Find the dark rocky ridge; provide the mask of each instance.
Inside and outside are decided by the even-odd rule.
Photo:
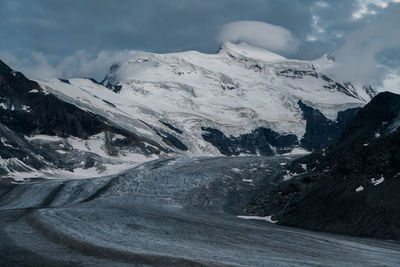
[[[171,123],[165,122],[160,120],[160,122],[172,130],[179,134],[183,134],[183,131],[177,128],[170,124]]]
[[[52,95],[45,93],[36,82],[28,80],[23,74],[13,71],[6,65],[0,61],[0,96],[4,107],[1,112],[0,121],[12,130],[22,134],[28,135],[34,133],[38,134],[57,135],[62,137],[73,136],[84,138],[102,131],[111,129],[111,127],[102,122],[91,113],[83,111],[76,107],[68,103],[62,101]],[[32,92],[32,90],[37,90],[37,92]]]
[[[116,80],[117,80],[114,73],[115,72],[119,69],[120,66],[118,64],[114,64],[110,67],[109,74],[99,83],[110,89],[116,93],[118,93],[121,91],[122,87],[122,86],[117,83]]]
[[[285,69],[277,73],[278,75],[294,79],[300,79],[306,76],[310,76],[317,79],[320,78],[327,82],[329,84],[324,86],[324,88],[331,90],[335,90],[339,92],[341,92],[349,96],[354,97],[360,99],[362,99],[358,94],[357,92],[351,83],[344,83],[342,84],[334,81],[326,75],[319,73],[316,71],[314,65],[312,70],[305,70]],[[371,88],[367,88],[373,91],[371,92],[375,91]]]
[[[288,167],[291,173],[303,173],[279,185],[274,190],[261,192],[246,208],[248,213],[261,215],[275,215],[274,219],[278,220],[279,224],[321,231],[327,231],[359,236],[389,239],[400,239],[400,128],[398,128],[400,121],[400,95],[386,92],[378,95],[371,102],[358,112],[336,143],[324,149],[296,161]],[[380,183],[375,182],[383,177]]]
[[[31,167],[37,169],[47,166],[59,168],[68,168],[68,164],[60,159],[60,155],[55,154],[49,146],[33,145],[23,137],[40,134],[64,138],[73,137],[85,139],[93,135],[101,133],[105,133],[105,145],[110,155],[115,155],[120,147],[130,147],[145,155],[161,153],[161,151],[168,152],[168,150],[151,140],[145,140],[130,132],[111,125],[106,119],[79,108],[45,92],[37,83],[26,78],[22,73],[14,71],[0,60],[0,112],[1,158],[8,161],[8,167],[0,169],[1,174],[5,175],[8,171],[16,170],[21,171],[25,168]],[[112,135],[117,134],[124,136],[124,140],[112,140]],[[91,157],[83,160],[91,161],[93,164],[93,158]]]

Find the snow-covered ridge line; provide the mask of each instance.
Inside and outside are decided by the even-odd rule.
[[[205,54],[193,51],[165,54],[157,54],[142,52],[120,64],[113,66],[101,85],[88,79],[71,79],[65,82],[59,80],[39,81],[49,92],[66,101],[106,118],[136,134],[162,143],[162,135],[156,134],[155,129],[161,129],[177,138],[189,148],[187,153],[199,155],[218,155],[222,150],[205,141],[203,136],[205,128],[217,129],[227,136],[239,137],[260,128],[266,128],[283,135],[296,135],[299,143],[306,131],[306,123],[298,103],[299,101],[319,111],[329,120],[336,121],[338,112],[363,105],[371,98],[363,89],[337,82],[322,74],[313,62],[287,59],[271,52],[242,43],[238,44],[224,43],[217,54]],[[179,129],[180,134],[164,124]],[[321,59],[318,63],[321,68],[325,61]]]

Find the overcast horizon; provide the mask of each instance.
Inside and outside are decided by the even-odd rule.
[[[313,0],[279,1],[270,0],[230,1],[226,0],[216,1],[173,0],[168,2],[159,0],[145,1],[91,1],[12,0],[3,2],[0,22],[0,60],[25,73],[31,78],[72,77],[92,76],[98,79],[103,77],[112,63],[123,60],[134,50],[161,53],[195,50],[206,53],[215,53],[223,41],[244,42],[267,49],[289,58],[311,60],[319,57],[326,53],[333,55],[338,63],[338,68],[330,70],[330,74],[342,80],[365,84],[371,84],[384,90],[396,91],[400,86],[399,72],[400,66],[400,0],[382,0],[318,1]]]

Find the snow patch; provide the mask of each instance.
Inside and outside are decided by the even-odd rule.
[[[38,140],[52,142],[58,142],[63,140],[63,138],[57,136],[41,135],[34,135],[32,136],[25,136],[25,139],[29,141]]]
[[[306,155],[311,153],[311,152],[302,148],[297,147],[295,148],[291,151],[287,153],[283,154],[284,156],[295,155]]]
[[[291,179],[296,176],[298,175],[293,173],[289,173],[284,175],[283,176],[283,181],[286,181]]]
[[[383,176],[380,176],[382,177],[378,179],[372,178],[371,181],[374,186],[376,186],[380,184],[385,180]]]
[[[237,216],[238,218],[250,220],[259,220],[266,221],[271,223],[275,223],[274,224],[278,222],[278,221],[271,220],[273,216],[263,216],[265,217],[257,216]]]
[[[358,192],[365,190],[364,189],[364,187],[362,186],[360,186],[356,188],[355,191]]]
[[[13,146],[9,144],[7,139],[3,137],[1,137],[0,140],[4,146],[5,147],[13,148]]]
[[[303,170],[306,171],[307,171],[307,164],[300,164]]]

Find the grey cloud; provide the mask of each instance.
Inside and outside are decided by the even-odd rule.
[[[164,53],[187,50],[196,50],[209,53],[216,52],[219,44],[217,40],[218,29],[223,25],[237,20],[253,20],[269,22],[287,28],[298,36],[307,34],[310,11],[304,0],[298,1],[284,0],[280,1],[270,0],[221,0],[217,1],[211,0],[153,0],[149,1],[131,0],[116,0],[112,1],[104,0],[71,0],[67,1],[55,0],[14,0],[6,2],[5,8],[0,8],[0,53],[6,56],[1,57],[14,67],[25,71],[29,68],[34,68],[27,71],[32,75],[40,75],[37,69],[43,67],[42,74],[63,75],[68,76],[70,72],[61,71],[66,57],[76,57],[78,51],[85,51],[85,59],[93,62],[101,51],[130,50],[139,50]],[[101,66],[94,75],[100,78],[104,75],[109,66]],[[69,66],[78,70],[81,66]],[[84,72],[78,76],[83,76],[88,73]]]
[[[190,49],[194,49],[206,52],[216,51],[218,45],[215,39],[219,27],[227,23],[240,20],[256,20],[282,26],[300,35],[307,32],[309,16],[309,7],[301,2],[308,1],[240,0],[201,1],[195,0],[168,0],[137,1],[73,0],[66,1],[48,0],[13,0],[15,7],[9,7],[0,10],[1,17],[0,30],[8,37],[8,41],[0,45],[0,50],[32,50],[62,57],[82,49],[92,52],[114,49],[135,49],[158,52],[166,52]]]
[[[389,16],[388,11],[394,7],[383,9],[369,0],[368,8],[378,15],[368,14],[357,20],[352,19],[352,14],[360,9],[360,3],[365,0],[248,0],[145,0],[67,0],[6,0],[1,2],[0,15],[0,57],[12,66],[36,76],[87,76],[91,70],[98,80],[105,75],[111,61],[118,60],[119,56],[112,56],[132,50],[140,50],[154,52],[170,52],[188,50],[196,50],[209,53],[217,52],[218,46],[217,34],[221,26],[236,21],[258,21],[280,26],[289,30],[298,41],[299,49],[291,57],[301,59],[313,59],[325,53],[335,53],[339,59],[350,55],[349,45],[352,35],[360,29],[366,28],[371,21],[382,20],[381,16]],[[362,53],[355,53],[357,58],[368,61],[366,65],[371,66],[375,63],[385,64],[393,69],[397,63],[391,60],[395,51],[386,46],[370,50],[364,49],[367,59],[363,59]],[[353,68],[354,73],[353,78],[363,79],[372,67],[357,71]],[[372,76],[379,81],[385,73]],[[385,24],[389,30],[398,26]],[[109,55],[112,60],[105,60],[102,55]],[[360,38],[369,37],[365,34],[361,34]],[[315,39],[308,38],[315,35]]]
[[[344,38],[345,42],[333,54],[336,58],[338,63],[336,67],[330,70],[331,74],[340,79],[356,82],[361,82],[372,84],[376,86],[380,86],[385,78],[387,74],[397,70],[399,66],[396,60],[391,61],[390,57],[399,58],[396,54],[396,49],[400,44],[400,28],[396,25],[400,25],[400,4],[392,4],[379,14],[369,18],[369,22],[359,29],[348,33]]]
[[[24,73],[27,77],[35,79],[61,78],[86,77],[100,79],[104,78],[106,72],[111,65],[120,63],[136,55],[137,51],[119,50],[114,51],[110,50],[104,50],[95,55],[89,54],[83,50],[79,50],[70,55],[65,57],[56,64],[51,63],[48,58],[42,53],[34,52],[29,59],[20,59],[11,54],[0,52],[0,57],[16,69]]]
[[[381,64],[394,69],[400,69],[400,44],[396,46],[388,47],[383,49],[377,53],[376,52],[375,58],[378,64]]]
[[[282,27],[258,21],[239,21],[235,22],[229,23],[221,27],[218,38],[219,42],[224,42],[228,41],[233,42],[243,42],[270,50],[274,52],[283,53],[293,53],[297,51],[298,47],[298,41],[293,36],[291,32]]]

